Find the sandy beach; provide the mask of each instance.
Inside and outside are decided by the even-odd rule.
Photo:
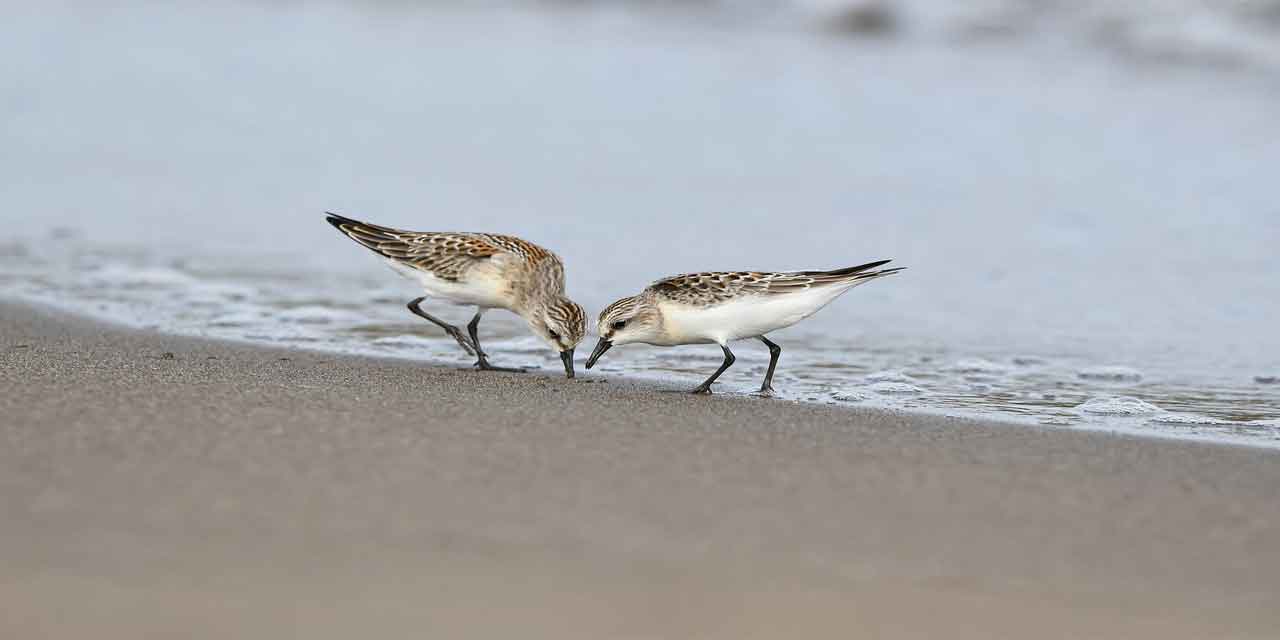
[[[410,362],[348,357],[154,335],[6,303],[0,312],[0,635],[7,638],[310,637],[756,638],[801,637],[1273,638],[1280,627],[1280,460],[1273,451],[811,406],[756,398],[691,397],[616,378],[481,373]]]

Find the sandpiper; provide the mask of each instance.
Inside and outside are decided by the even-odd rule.
[[[477,357],[476,367],[482,370],[517,371],[491,365],[479,342],[478,327],[482,314],[489,309],[506,309],[522,317],[535,335],[560,354],[567,378],[574,378],[573,353],[586,332],[586,317],[583,308],[565,296],[563,263],[554,253],[517,237],[485,233],[405,231],[364,222],[327,212],[327,221],[350,238],[385,258],[392,268],[420,284],[427,294],[407,303],[410,311],[442,328],[468,353]],[[423,311],[420,304],[429,297],[458,305],[477,306],[477,311],[467,326],[469,337],[458,328]]]
[[[884,260],[832,271],[768,272],[709,272],[679,275],[655,282],[639,294],[621,299],[606,307],[599,316],[598,331],[600,338],[586,365],[589,370],[603,354],[615,345],[637,343],[665,346],[716,343],[724,352],[723,364],[706,380],[694,389],[692,393],[711,393],[711,384],[736,361],[727,343],[735,340],[757,338],[770,350],[770,360],[760,393],[772,393],[772,378],[782,349],[764,334],[793,325],[813,314],[850,289],[867,281],[899,272],[903,268],[877,269],[891,261]]]

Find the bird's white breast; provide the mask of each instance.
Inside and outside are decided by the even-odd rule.
[[[713,342],[722,344],[730,341],[758,336],[790,326],[810,316],[850,288],[843,285],[808,289],[793,293],[746,297],[709,307],[697,307],[673,303],[661,303],[664,324],[665,344],[685,344]]]

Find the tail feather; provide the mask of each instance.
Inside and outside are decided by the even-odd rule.
[[[860,265],[829,271],[809,271],[803,273],[814,279],[815,284],[828,284],[858,282],[891,275],[905,270],[905,267],[899,267],[875,270],[879,267],[891,262],[891,260],[880,260]]]
[[[405,244],[399,235],[404,232],[395,229],[361,221],[330,212],[326,212],[326,221],[355,242],[385,257],[401,258],[405,257]]]

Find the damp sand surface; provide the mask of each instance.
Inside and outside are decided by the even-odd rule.
[[[1280,626],[1280,512],[1275,508],[1280,471],[1275,451],[730,396],[694,397],[614,375],[568,381],[549,374],[491,374],[408,361],[278,349],[125,330],[33,307],[3,304],[0,315],[0,636],[17,638],[257,637],[439,634],[443,637],[660,638],[840,637],[1271,638]]]

